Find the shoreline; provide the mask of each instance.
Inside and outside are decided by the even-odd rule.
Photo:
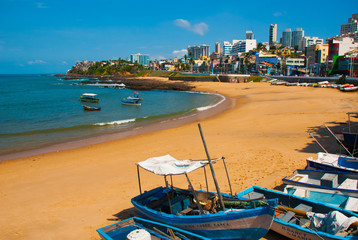
[[[156,121],[152,123],[147,123],[142,126],[132,128],[120,132],[104,134],[100,135],[61,143],[19,152],[0,155],[0,161],[5,161],[34,156],[40,154],[45,154],[47,153],[73,149],[106,142],[113,141],[146,133],[172,128],[219,115],[223,112],[235,107],[236,101],[234,99],[218,93],[204,92],[208,94],[217,94],[224,98],[224,100],[214,104],[214,106],[208,109],[202,110],[198,110],[185,114],[179,115],[169,119]],[[206,108],[207,106],[198,108],[201,109]],[[196,91],[200,93],[204,91]]]
[[[136,135],[116,140],[60,151],[0,162],[0,204],[3,208],[2,212],[0,238],[11,240],[59,239],[100,239],[95,229],[111,224],[115,221],[133,216],[134,209],[130,200],[139,194],[136,163],[152,157],[169,154],[177,159],[204,159],[206,155],[197,125],[200,120],[207,147],[212,158],[225,157],[233,192],[237,193],[254,185],[272,189],[281,185],[283,177],[291,175],[294,170],[305,166],[307,157],[316,157],[316,143],[307,135],[306,130],[315,130],[316,135],[325,132],[324,123],[339,127],[341,122],[347,122],[346,113],[355,111],[358,104],[357,93],[343,93],[334,89],[275,86],[264,83],[219,83],[198,82],[193,83],[198,91],[219,93],[236,101],[235,107],[214,116],[175,127]],[[141,184],[143,191],[165,185],[162,177],[156,177],[145,171],[141,171]],[[216,177],[222,192],[230,192],[223,164],[215,164]],[[190,179],[195,189],[202,189],[205,179],[201,170],[190,173]],[[187,188],[185,177],[175,176],[173,180],[176,187]],[[267,235],[262,239],[277,240],[277,234],[273,236]],[[209,191],[215,191],[215,185],[209,181]],[[324,140],[326,136],[322,136],[317,140]]]

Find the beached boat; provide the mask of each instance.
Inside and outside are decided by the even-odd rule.
[[[323,189],[342,192],[345,195],[354,197],[358,197],[358,173],[346,173],[318,170],[296,169],[291,176],[287,176],[282,179],[283,183],[287,185],[292,185],[301,187],[305,187]]]
[[[279,80],[275,80],[277,81],[273,81],[272,80],[271,85],[286,85],[287,81]]]
[[[348,112],[347,115],[348,115],[348,119],[347,126],[342,129],[343,130],[334,132],[334,134],[337,138],[349,151],[353,156],[357,152],[358,144],[358,130],[357,123],[353,123],[351,120],[351,116],[358,117],[358,112]]]
[[[79,97],[80,101],[85,102],[99,102],[99,98],[97,94],[91,93],[84,93]]]
[[[204,139],[203,140],[206,152],[209,160],[186,160],[180,161],[168,155],[150,158],[137,164],[138,178],[140,194],[132,199],[131,202],[140,214],[152,220],[168,224],[212,239],[258,239],[264,236],[268,232],[273,220],[278,199],[238,201],[230,195],[221,193],[215,175],[212,163],[219,159],[212,160],[208,154]],[[208,191],[195,191],[188,176],[189,173],[198,169],[204,169],[205,173],[207,164],[210,166],[216,189],[216,193]],[[165,183],[165,187],[158,187],[146,192],[142,193],[140,174],[139,169],[141,168],[158,175],[164,176]],[[185,175],[189,185],[189,190],[184,190],[173,187],[172,176],[177,175]],[[167,178],[169,175],[171,179],[171,186],[168,186]],[[220,158],[223,160],[226,169],[224,158]],[[202,132],[200,128],[200,132],[203,138]]]
[[[354,86],[349,86],[338,89],[344,92],[353,92],[358,91],[358,86],[356,86],[352,85]]]
[[[274,198],[279,198],[279,205],[277,208],[276,216],[270,229],[286,237],[293,239],[310,239],[314,240],[331,239],[358,239],[357,233],[358,219],[358,214],[337,207],[285,193],[267,189],[258,186],[254,186],[236,194],[239,199],[259,198],[258,197],[269,199]]]
[[[313,159],[312,157],[307,158],[306,160],[307,164],[306,169],[333,171],[346,172],[352,172],[357,173],[358,171],[358,158],[344,155],[334,154],[319,152],[317,155],[317,159]]]
[[[96,230],[103,240],[143,240],[154,240],[158,239],[171,240],[175,239],[176,240],[208,240],[210,239],[181,229],[179,229],[168,225],[137,217],[133,217],[105,227]]]
[[[286,193],[316,201],[321,202],[354,212],[358,212],[358,199],[357,194],[351,194],[354,196],[350,196],[339,190],[335,190],[319,188],[313,188],[305,186],[286,185],[283,192]]]
[[[101,107],[92,106],[86,105],[82,105],[85,111],[97,111],[101,110]]]

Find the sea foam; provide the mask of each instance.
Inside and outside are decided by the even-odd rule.
[[[226,97],[220,94],[216,94],[216,93],[214,94],[221,97],[221,100],[215,104],[213,105],[206,106],[197,108],[196,110],[199,111],[203,111],[207,110],[211,108],[213,108],[217,106],[223,102],[225,101]]]
[[[125,124],[130,122],[134,122],[137,120],[135,119],[124,119],[126,120],[111,121],[112,122],[97,123],[93,125],[101,126],[112,125],[116,125]]]

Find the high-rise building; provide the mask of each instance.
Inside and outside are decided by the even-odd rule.
[[[132,54],[130,57],[130,61],[133,63],[137,62],[138,63],[145,66],[148,66],[150,62],[149,59],[149,55],[145,54],[141,54],[140,53],[136,54]]]
[[[348,19],[348,23],[344,24],[341,25],[341,27],[340,34],[342,35],[352,33],[354,33],[358,31],[358,14],[354,14],[351,16],[353,17]]]
[[[208,57],[210,55],[209,50],[209,46],[204,44],[200,45],[192,46],[189,46],[187,47],[188,55],[195,59],[199,59],[205,56]]]
[[[317,37],[303,37],[301,41],[299,43],[299,47],[298,49],[303,51],[307,47],[318,44],[322,44],[324,43],[323,39],[321,39]]]
[[[254,35],[252,31],[246,31],[246,39],[254,39]]]
[[[297,28],[296,30],[292,32],[292,41],[291,46],[293,47],[297,46],[298,47],[300,42],[303,38],[304,36],[304,32],[302,28]]]
[[[286,29],[282,34],[282,46],[287,47],[291,47],[292,45],[291,46],[292,42],[292,33],[291,29]]]
[[[224,41],[223,44],[223,56],[229,56],[232,49],[232,44],[228,41]]]
[[[222,53],[221,43],[220,42],[216,42],[215,45],[215,52],[219,54],[220,56]]]
[[[273,45],[276,41],[277,43],[277,24],[271,24],[269,30],[269,45]]]
[[[251,50],[255,49],[257,47],[256,40],[254,39],[247,39],[245,40],[239,40],[234,43],[233,42],[231,53],[230,51],[230,55],[234,56],[238,56],[241,53],[245,53],[250,51]]]

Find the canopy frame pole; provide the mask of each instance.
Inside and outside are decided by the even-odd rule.
[[[172,205],[171,204],[169,191],[168,186],[168,182],[166,177],[168,176],[164,175],[164,177],[166,188],[168,201],[170,210],[170,213],[173,214],[172,211]]]
[[[209,192],[208,187],[208,182],[207,177],[206,168],[204,165],[203,170],[204,168],[204,173],[206,185],[206,189],[208,193]]]
[[[325,123],[324,125],[332,136],[336,139],[343,148],[349,155],[353,157],[353,154],[351,153],[350,152],[337,137]]]
[[[216,188],[220,203],[222,211],[223,210],[225,210],[225,206],[223,200],[218,183],[216,177],[215,173],[211,160],[206,144],[203,133],[201,127],[201,126],[199,122],[198,125],[200,133],[205,150],[208,160],[209,164],[212,174],[213,178]]]
[[[231,197],[233,197],[232,187],[231,186],[231,182],[229,176],[229,175],[226,164],[225,159],[225,157],[222,157],[223,162],[227,177],[229,186],[230,188]]]
[[[188,183],[193,195],[199,210],[201,215],[205,214],[204,213],[202,206],[201,206],[196,193],[186,172],[184,172],[185,175],[187,179]]]
[[[137,163],[137,173],[139,188],[141,201],[143,202],[142,197],[142,193],[141,184],[140,175],[139,166]]]

